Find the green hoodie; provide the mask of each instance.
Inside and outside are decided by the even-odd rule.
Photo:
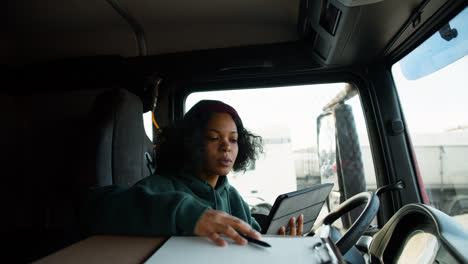
[[[209,183],[200,177],[190,175],[174,176],[166,176],[154,175],[141,180],[132,187],[115,185],[93,188],[89,191],[85,207],[85,222],[87,231],[91,234],[111,234],[153,236],[186,235],[192,235],[196,224],[205,211],[209,209],[220,210],[243,220],[251,225],[256,231],[261,231],[259,225],[251,215],[247,204],[242,198],[234,187],[230,186],[226,176],[219,176],[216,188],[212,187]]]

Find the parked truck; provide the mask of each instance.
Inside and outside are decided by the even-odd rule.
[[[280,194],[326,182],[336,183],[329,204],[332,208],[354,194],[366,190],[377,191],[375,170],[368,135],[357,132],[354,119],[358,112],[353,113],[353,108],[348,104],[352,99],[357,100],[356,93],[349,84],[336,98],[343,98],[334,100],[324,107],[324,112],[318,117],[317,128],[317,145],[301,149],[292,149],[289,127],[279,124],[271,124],[265,127],[255,127],[254,132],[263,136],[265,153],[247,171],[234,173],[230,176],[230,181],[239,191],[249,204],[254,212],[267,214],[276,197]],[[412,135],[413,140],[412,145],[416,156],[423,185],[430,202],[433,206],[450,215],[468,214],[468,158],[462,154],[468,152],[468,128],[452,130],[437,134],[418,134]],[[337,153],[337,141],[340,146],[341,152]],[[346,177],[339,176],[337,172],[344,172]],[[346,194],[342,190],[346,188]],[[341,160],[341,164],[336,162]]]
[[[349,84],[342,93],[338,94],[334,100],[324,107],[324,112],[317,119],[318,137],[317,160],[306,161],[319,166],[310,166],[316,170],[310,172],[310,178],[320,178],[320,182],[337,182],[336,190],[340,192],[341,197],[334,202],[335,204],[347,199],[354,194],[366,190],[380,192],[376,188],[374,164],[367,135],[358,135],[354,121],[353,108],[345,102],[357,94]],[[468,158],[463,154],[468,152],[468,130],[464,128],[456,128],[436,134],[418,134],[412,135],[412,147],[418,166],[417,176],[425,191],[422,195],[427,197],[431,205],[452,216],[468,213]],[[393,191],[403,188],[405,183],[394,183]]]
[[[419,171],[427,194],[432,205],[442,211],[450,215],[456,215],[468,213],[468,158],[462,154],[468,152],[468,131],[453,131],[448,133],[414,135],[413,147],[418,163]],[[319,160],[316,148],[309,148],[294,151],[297,182],[299,189],[326,181],[336,181],[336,179],[329,180],[330,177],[336,177],[336,164],[334,160],[331,162],[329,168],[322,167],[323,176],[321,176]],[[375,171],[373,166],[371,149],[365,135],[360,135],[360,148],[364,172],[366,190],[376,191]],[[338,186],[335,186],[335,190],[338,191]],[[339,203],[338,197],[335,203]],[[324,175],[328,172],[328,176]]]

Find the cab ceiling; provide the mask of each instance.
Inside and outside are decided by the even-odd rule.
[[[171,1],[159,0],[137,0],[119,0],[122,7],[138,20],[145,32],[149,55],[185,51],[272,43],[297,40],[296,26],[299,4],[299,0],[238,0],[234,1],[218,0],[175,0]],[[127,57],[138,55],[138,47],[132,29],[120,15],[104,0],[46,0],[18,0],[8,2],[8,19],[7,32],[8,40],[2,50],[7,54],[25,57],[57,57],[117,54]]]
[[[297,41],[300,37],[297,28],[300,0],[238,0],[234,1],[220,0],[134,0],[118,0],[122,8],[126,9],[141,25],[145,34],[148,55],[154,55],[178,52]],[[19,64],[58,58],[103,55],[119,55],[125,57],[139,56],[139,51],[134,32],[127,22],[104,0],[7,0],[6,5],[7,16],[6,31],[0,45],[1,64]],[[356,14],[351,21],[342,21],[343,27],[338,33],[349,35],[334,48],[329,62],[348,63],[372,58],[382,53],[386,46],[424,0],[384,0],[377,3],[350,8]],[[310,1],[338,3],[351,0],[308,0]],[[433,0],[441,2],[446,0]]]

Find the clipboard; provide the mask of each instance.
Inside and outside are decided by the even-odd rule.
[[[303,231],[307,232],[312,228],[327,198],[333,187],[333,183],[326,183],[318,185],[278,196],[268,216],[265,226],[261,227],[266,231],[262,230],[264,234],[270,234],[274,235],[278,233],[279,228],[283,226],[286,227],[286,233],[289,233],[289,220],[293,217],[298,218],[300,214],[304,215]]]
[[[182,263],[199,264],[213,263],[234,264],[240,263],[247,264],[251,263],[256,264],[260,263],[277,264],[293,263],[302,264],[339,264],[344,263],[341,255],[336,247],[330,239],[326,239],[315,236],[302,237],[284,236],[270,236],[266,235],[261,238],[273,246],[269,248],[260,247],[253,244],[249,244],[244,246],[237,244],[227,237],[223,237],[229,244],[225,247],[216,246],[212,241],[205,237],[172,236],[159,249],[144,262],[146,264],[157,264],[161,263],[168,264],[178,264]]]

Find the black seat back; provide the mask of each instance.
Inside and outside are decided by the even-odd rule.
[[[113,184],[132,185],[144,177],[149,175],[145,153],[153,154],[153,146],[151,141],[148,137],[145,132],[143,121],[143,106],[141,100],[135,95],[123,89],[109,91],[104,93],[97,98],[94,109],[91,114],[93,118],[93,122],[96,129],[95,139],[95,151],[96,155],[95,164],[95,182],[90,182],[88,186],[103,186]]]
[[[125,90],[117,89],[100,89],[59,92],[55,91],[24,95],[1,95],[0,100],[0,121],[2,125],[0,132],[0,161],[3,186],[0,198],[2,208],[5,213],[0,219],[2,237],[8,242],[6,259],[11,255],[17,263],[29,262],[73,243],[82,238],[79,227],[80,211],[80,200],[89,186],[116,184],[126,184],[130,185],[149,174],[146,164],[144,153],[152,151],[152,144],[144,131],[142,116],[143,108],[139,98]]]

